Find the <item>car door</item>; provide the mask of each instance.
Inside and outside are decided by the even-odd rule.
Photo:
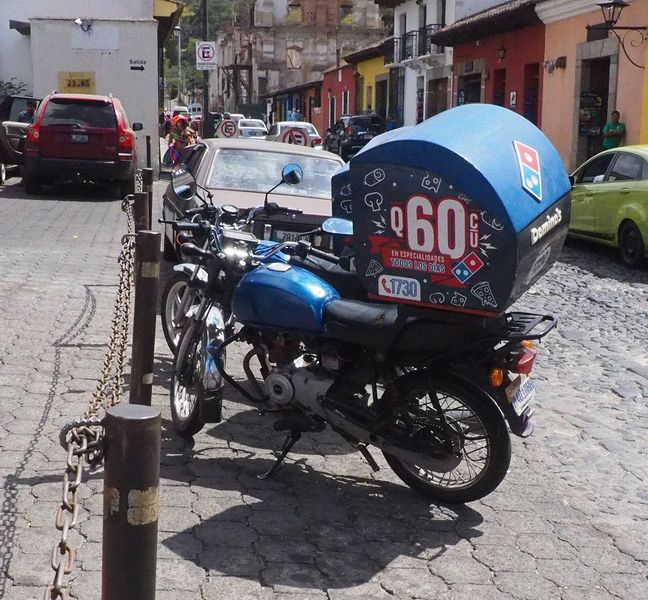
[[[638,189],[638,181],[642,178],[645,162],[643,158],[630,152],[618,151],[609,169],[604,182],[599,188],[601,192],[595,195],[593,210],[595,217],[595,226],[598,234],[605,240],[612,240],[616,237],[620,223],[621,215],[625,213],[624,207],[636,202],[641,193]]]
[[[595,198],[604,192],[604,183],[605,177],[616,153],[607,153],[595,157],[583,165],[574,175],[574,183],[571,194],[572,202],[571,220],[569,229],[573,234],[591,236],[596,234]]]
[[[23,154],[28,123],[18,121],[18,114],[25,108],[28,98],[8,96],[4,99],[0,105],[0,162],[6,164],[15,164],[20,165],[24,164],[24,159]]]

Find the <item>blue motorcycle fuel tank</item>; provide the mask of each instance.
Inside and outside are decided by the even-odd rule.
[[[390,136],[365,147],[349,162],[349,179],[354,227],[353,241],[356,267],[369,296],[377,300],[490,316],[500,315],[550,268],[561,251],[567,232],[570,214],[570,183],[557,151],[539,129],[516,112],[493,105],[471,104],[450,109],[411,128],[392,131]]]
[[[329,302],[340,298],[339,292],[312,273],[302,268],[279,262],[273,262],[259,267],[243,276],[235,289],[232,300],[232,309],[238,321],[245,325],[253,325],[257,327],[283,331],[298,330],[302,332],[318,333],[322,331],[324,312]]]

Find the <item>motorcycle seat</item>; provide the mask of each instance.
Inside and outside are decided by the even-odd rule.
[[[326,334],[336,339],[365,345],[376,348],[381,348],[385,346],[402,326],[397,324],[399,314],[398,305],[392,304],[375,304],[349,299],[340,299],[329,302],[325,310],[324,318]]]

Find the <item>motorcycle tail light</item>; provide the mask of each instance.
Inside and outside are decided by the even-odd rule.
[[[345,134],[348,138],[349,137],[352,135],[352,129],[350,126],[345,129]]]
[[[493,387],[499,387],[503,384],[504,380],[504,373],[503,369],[497,368],[492,368],[489,373],[489,378],[490,382]]]
[[[534,349],[525,347],[521,352],[514,356],[510,370],[516,373],[529,375],[531,373],[537,352]]]

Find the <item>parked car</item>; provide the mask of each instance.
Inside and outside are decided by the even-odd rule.
[[[296,185],[281,185],[269,196],[269,200],[277,203],[281,206],[302,210],[303,214],[292,217],[280,214],[257,220],[254,231],[259,238],[281,241],[297,238],[299,233],[312,230],[331,214],[331,178],[343,165],[343,161],[336,155],[312,148],[283,144],[269,144],[262,140],[234,138],[207,139],[188,148],[184,158],[184,167],[193,174],[199,185],[213,193],[215,204],[232,204],[242,210],[263,205],[266,193],[280,182],[283,167],[290,163],[297,163],[304,171],[303,181]],[[184,200],[175,194],[170,183],[163,196],[163,219],[175,220],[180,218],[185,210],[198,206],[199,199]],[[165,225],[164,255],[167,260],[176,258],[176,247],[172,227]]]
[[[386,130],[382,119],[376,115],[343,115],[338,120],[333,127],[328,129],[324,142],[324,149],[339,154],[345,162],[353,155],[361,149],[372,139]]]
[[[133,192],[136,160],[136,141],[135,132],[142,129],[142,123],[134,123],[131,128],[122,104],[117,98],[110,96],[53,93],[44,98],[35,115],[33,124],[27,126],[23,174],[26,193],[39,193],[42,184],[74,178],[99,182],[110,181],[119,184],[120,197]]]
[[[264,122],[259,119],[240,119],[238,122],[239,135],[244,138],[249,137],[265,138],[268,131]]]
[[[576,169],[570,178],[573,185],[571,219],[569,230],[570,236],[589,240],[619,249],[622,260],[629,266],[636,267],[642,264],[645,258],[648,239],[648,145],[619,147],[601,152]]]
[[[0,100],[0,186],[4,183],[9,174],[18,172],[19,165],[23,164],[23,155],[27,128],[30,123],[19,121],[19,116],[26,108],[28,102],[34,102],[37,107],[41,100],[24,96],[8,96]]]
[[[318,149],[322,149],[322,139],[315,126],[308,122],[302,121],[281,121],[273,124],[270,128],[266,137],[266,141],[277,141],[282,142],[286,141],[286,132],[294,128],[303,130],[308,137],[308,141],[306,145]]]

